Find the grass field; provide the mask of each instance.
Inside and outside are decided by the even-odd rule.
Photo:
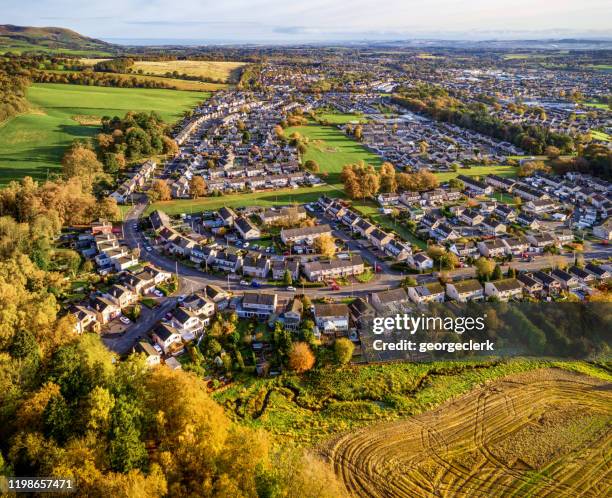
[[[74,139],[92,136],[99,131],[96,125],[79,124],[82,116],[93,117],[101,117],[105,115],[124,115],[128,110],[145,111],[156,110],[165,120],[171,122],[180,117],[183,111],[206,99],[208,95],[201,92],[179,92],[172,90],[115,88],[51,84],[33,84],[28,91],[28,99],[32,105],[32,112],[14,118],[0,126],[0,185],[27,175],[43,180],[47,173],[58,173],[60,169],[60,160],[65,149]]]
[[[364,116],[359,114],[345,113],[320,113],[316,116],[321,119],[329,122],[336,125],[340,124],[355,123],[364,123],[368,121]]]
[[[596,497],[608,495],[612,482],[608,461],[612,445],[610,376],[604,380],[574,372],[551,368],[547,368],[511,375],[478,388],[431,411],[400,421],[376,424],[359,431],[350,431],[322,446],[322,453],[331,460],[337,473],[353,496],[374,497],[408,496],[412,497],[559,496],[581,496]]]
[[[282,189],[269,192],[241,193],[226,195],[219,197],[207,197],[196,199],[177,200],[157,202],[148,206],[145,215],[159,208],[169,214],[175,214],[218,210],[222,207],[242,207],[255,205],[265,207],[295,203],[305,203],[315,201],[323,194],[332,197],[339,197],[344,194],[328,185],[310,187],[304,187],[296,189]]]
[[[594,102],[591,102],[583,104],[589,107],[600,109],[608,110],[609,108],[610,107],[606,104]]]
[[[329,184],[341,189],[343,187],[340,176],[343,166],[347,164],[356,163],[361,160],[377,167],[382,163],[379,157],[365,149],[361,144],[353,140],[334,127],[315,124],[312,123],[304,126],[290,127],[285,130],[286,137],[296,132],[309,139],[307,150],[302,160],[315,160],[319,165],[321,174]]]
[[[238,80],[239,70],[247,64],[241,62],[205,61],[176,60],[178,61],[137,61],[132,68],[136,71],[141,70],[145,73],[162,75],[176,71],[180,74],[184,74],[204,78],[211,78],[226,82],[230,81],[235,82]]]
[[[435,173],[440,182],[445,182],[460,175],[471,176],[483,176],[493,174],[503,177],[511,177],[516,176],[517,169],[515,167],[506,165],[496,165],[492,166],[473,166],[469,169],[460,168],[457,172],[452,172]]]

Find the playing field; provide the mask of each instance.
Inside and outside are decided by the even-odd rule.
[[[459,168],[456,172],[450,172],[436,173],[436,176],[440,182],[445,182],[460,175],[469,176],[485,176],[490,174],[494,174],[503,177],[511,177],[516,176],[517,169],[515,167],[507,165],[495,165],[491,166],[473,166],[468,169]]]
[[[178,60],[180,61],[137,61],[132,68],[136,71],[141,70],[146,74],[151,74],[162,75],[175,72],[203,78],[211,78],[215,80],[220,80],[224,82],[238,80],[239,70],[246,64],[242,62],[206,61]]]
[[[177,200],[157,202],[148,206],[146,214],[158,209],[162,210],[168,214],[193,213],[217,210],[224,206],[229,207],[242,207],[255,205],[264,207],[297,203],[301,204],[316,201],[322,194],[331,197],[343,196],[341,192],[328,185],[313,186],[294,189],[283,189],[267,192],[260,192],[225,195],[220,197],[207,197],[196,199]]]
[[[105,115],[116,115],[123,116],[128,110],[143,111],[156,110],[165,121],[172,122],[179,118],[185,110],[208,98],[209,94],[201,92],[182,92],[171,90],[112,88],[54,84],[33,84],[28,91],[28,99],[32,105],[32,112],[14,118],[0,126],[0,185],[27,175],[43,180],[48,173],[58,173],[60,169],[60,161],[66,147],[75,139],[93,136],[100,129],[94,124],[96,119]]]
[[[319,165],[321,175],[327,183],[338,188],[343,188],[340,176],[343,167],[347,164],[356,163],[362,160],[377,167],[382,163],[377,155],[367,150],[364,146],[347,136],[335,127],[309,124],[304,126],[290,127],[285,130],[285,135],[290,137],[295,131],[304,137],[308,138],[307,151],[302,160],[315,160]]]
[[[323,113],[317,114],[317,117],[321,119],[337,125],[339,124],[358,123],[363,123],[368,121],[363,115],[350,113],[340,113],[334,112],[332,113]]]

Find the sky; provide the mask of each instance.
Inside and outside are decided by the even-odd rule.
[[[0,23],[30,26],[56,26],[69,28],[85,35],[110,41],[146,39],[200,41],[215,43],[290,43],[340,41],[417,39],[509,39],[573,37],[612,38],[612,0],[301,0],[144,0],[0,0]]]

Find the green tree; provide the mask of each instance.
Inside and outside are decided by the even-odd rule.
[[[351,361],[355,347],[352,341],[347,338],[340,338],[335,341],[334,348],[335,357],[337,362],[342,365],[348,364]]]
[[[65,442],[72,430],[72,417],[70,409],[64,397],[60,394],[52,397],[47,404],[43,413],[43,420],[45,435],[52,437],[59,443]]]
[[[283,275],[283,284],[286,286],[291,286],[293,283],[293,279],[291,273],[289,269],[286,269]]]

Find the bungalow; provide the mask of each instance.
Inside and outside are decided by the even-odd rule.
[[[162,323],[158,323],[153,330],[152,335],[153,340],[159,345],[165,354],[167,354],[178,347],[177,346],[182,344],[181,336],[175,328],[168,324]]]
[[[445,291],[441,284],[437,282],[433,282],[427,284],[408,288],[408,295],[412,301],[418,304],[425,303],[437,302],[439,303],[444,302],[445,295]]]
[[[449,298],[453,299],[459,302],[466,302],[472,300],[478,300],[484,297],[482,286],[478,280],[472,279],[448,283],[446,285],[446,292]]]
[[[331,228],[327,223],[322,225],[316,225],[311,227],[307,227],[290,229],[281,229],[281,239],[284,244],[292,244],[299,245],[304,243],[311,244],[319,237],[323,235],[331,235]]]
[[[422,252],[412,255],[408,256],[407,261],[408,265],[412,268],[420,271],[424,271],[433,268],[433,259],[426,255],[426,254]]]
[[[542,283],[535,279],[534,279],[532,275],[528,273],[522,273],[517,276],[517,279],[520,284],[525,292],[531,295],[535,295],[541,293],[544,288]]]
[[[485,295],[489,297],[493,297],[503,301],[507,301],[513,298],[519,298],[523,292],[521,284],[516,278],[508,278],[491,282],[485,282]]]
[[[319,281],[362,274],[365,269],[363,260],[360,255],[356,255],[349,259],[345,259],[325,260],[308,262],[303,264],[303,273],[309,281]]]
[[[345,334],[349,328],[349,307],[345,304],[314,304],[314,313],[315,323],[320,332],[326,334]]]
[[[486,257],[491,257],[491,258],[503,256],[506,252],[507,248],[505,244],[502,239],[495,238],[478,242],[478,247],[480,254]]]
[[[240,217],[234,221],[235,227],[239,233],[242,239],[247,240],[252,240],[257,239],[261,237],[261,232],[248,218]]]

